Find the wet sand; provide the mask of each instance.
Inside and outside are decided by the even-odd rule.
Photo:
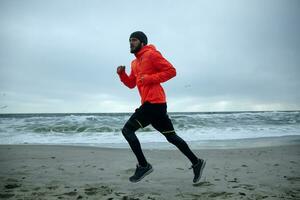
[[[191,199],[300,199],[300,144],[285,145],[279,146],[231,149],[210,149],[194,150],[198,156],[207,160],[202,179],[198,185],[192,185],[193,172],[189,168],[191,163],[177,150],[154,150],[148,149],[144,151],[147,158],[154,168],[154,172],[138,183],[129,183],[128,178],[134,173],[136,161],[130,149],[122,149],[70,146],[38,145],[0,145],[0,199],[45,199],[49,200],[56,199],[101,199],[105,200],[120,199],[124,200],[135,199],[151,200],[158,199],[172,200]]]

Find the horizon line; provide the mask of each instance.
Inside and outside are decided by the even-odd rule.
[[[133,112],[43,112],[29,113],[25,113],[19,112],[21,113],[0,113],[0,115],[14,115],[21,114],[19,115],[34,114],[124,114],[135,113]],[[251,112],[300,112],[300,110],[262,110],[250,111],[245,110],[243,111],[182,111],[166,112],[169,113],[234,113]]]

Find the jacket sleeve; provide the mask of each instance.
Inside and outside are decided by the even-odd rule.
[[[144,81],[149,84],[153,84],[162,83],[176,76],[176,70],[171,63],[166,60],[161,54],[160,52],[156,51],[151,55],[151,57],[153,65],[157,70],[158,72],[154,74],[149,75],[145,78],[148,80]]]
[[[125,71],[123,73],[119,74],[120,79],[124,84],[125,85],[131,89],[135,87],[136,85],[136,78],[134,74],[132,69],[131,68],[131,72],[129,76],[127,75]]]

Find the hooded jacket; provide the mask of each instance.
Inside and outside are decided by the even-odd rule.
[[[154,45],[145,45],[140,51],[135,54],[136,58],[131,63],[131,71],[129,77],[125,71],[119,75],[122,82],[128,87],[132,89],[137,86],[141,99],[142,104],[146,102],[153,103],[166,103],[166,96],[164,90],[160,84],[176,76],[176,70],[161,54],[155,47]]]

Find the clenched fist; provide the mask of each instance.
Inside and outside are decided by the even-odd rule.
[[[118,66],[117,68],[117,72],[119,75],[125,72],[125,66]]]

